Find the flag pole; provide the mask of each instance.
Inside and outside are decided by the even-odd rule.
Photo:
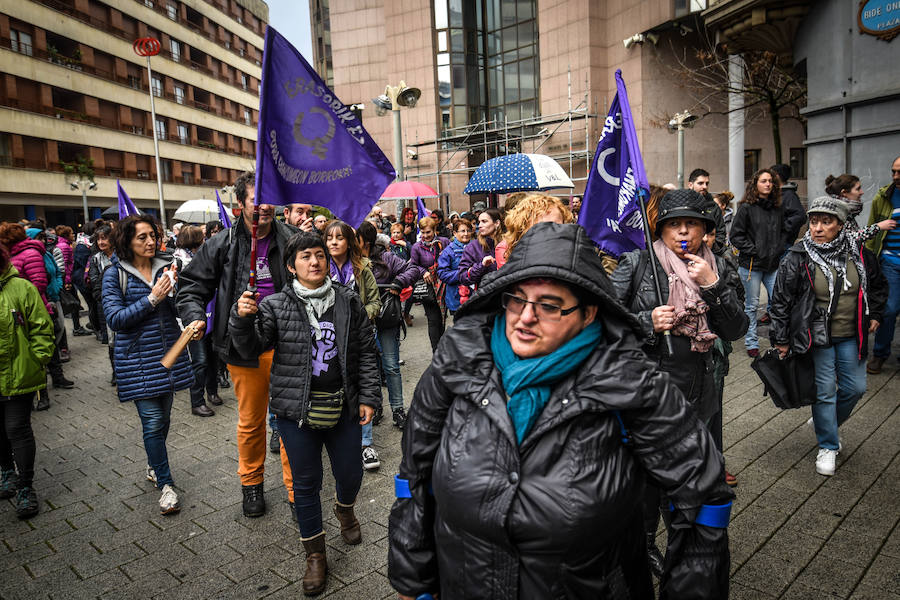
[[[645,190],[642,188],[638,188],[637,197],[640,209],[644,227],[643,226],[644,233],[655,291],[658,306],[664,305],[662,290],[658,275],[658,259],[653,248],[653,243],[648,215],[644,200]],[[670,330],[666,330],[662,332],[666,351],[668,356],[674,356],[674,349],[672,343]],[[635,285],[640,285],[641,282],[635,282]]]
[[[251,232],[250,270],[247,289],[254,294],[257,290],[256,280],[257,282],[257,271],[256,267],[257,263],[258,239],[259,205],[254,201]]]

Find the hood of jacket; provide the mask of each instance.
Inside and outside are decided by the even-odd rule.
[[[601,307],[600,312],[608,319],[621,319],[640,336],[640,330],[637,320],[617,301],[614,289],[603,267],[602,262],[584,228],[576,224],[559,224],[546,222],[537,224],[527,231],[511,253],[504,267],[485,276],[481,281],[479,289],[459,311],[463,315],[481,311],[498,311],[500,307],[500,296],[512,284],[534,278],[551,278],[584,289],[596,297]]]
[[[46,253],[45,245],[39,241],[35,240],[29,238],[29,239],[22,240],[14,244],[10,249],[10,255],[16,255],[27,249],[34,249],[39,251],[42,255]]]
[[[19,273],[15,266],[9,264],[5,272],[0,273],[0,289],[2,289],[2,286],[5,285],[7,281],[15,277],[19,277]]]

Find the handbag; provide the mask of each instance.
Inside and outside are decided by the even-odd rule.
[[[435,301],[436,297],[435,294],[434,287],[423,279],[419,279],[413,287],[412,296],[415,301]]]
[[[79,298],[76,293],[65,288],[60,291],[60,301],[64,314],[69,315],[74,315],[80,313],[82,306]]]
[[[401,300],[399,295],[391,292],[394,286],[390,284],[379,284],[381,307],[379,313],[375,318],[376,330],[383,331],[393,329],[399,327],[403,321],[403,309]]]
[[[789,353],[785,358],[781,359],[777,350],[772,348],[753,360],[751,366],[758,375],[764,385],[765,393],[770,396],[776,407],[783,409],[791,409],[812,405],[817,400],[817,392],[815,382],[815,369],[814,360],[811,352],[801,354]]]
[[[329,429],[334,427],[339,421],[343,407],[344,393],[343,389],[333,393],[316,391],[310,391],[307,419],[307,425],[313,429]]]

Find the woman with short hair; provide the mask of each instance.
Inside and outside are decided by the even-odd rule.
[[[141,421],[144,447],[148,463],[146,476],[161,492],[158,509],[163,516],[177,513],[181,507],[171,473],[166,445],[174,392],[191,386],[192,372],[189,357],[183,352],[170,370],[159,363],[164,355],[177,341],[181,334],[174,300],[170,294],[174,290],[177,273],[171,255],[158,251],[159,228],[153,218],[147,215],[128,217],[118,222],[113,237],[114,254],[111,259],[111,265],[102,275],[102,300],[106,323],[116,333],[114,341],[113,364],[118,384],[117,392],[120,402],[134,402]],[[189,325],[198,328],[193,339],[201,339],[203,321],[195,321]]]
[[[325,590],[328,571],[320,494],[323,474],[322,447],[327,449],[335,484],[334,513],[340,523],[341,537],[349,545],[361,544],[362,537],[354,506],[362,481],[363,467],[359,449],[361,426],[369,423],[381,403],[374,337],[371,322],[358,295],[348,287],[334,284],[330,275],[328,250],[320,235],[301,231],[290,238],[283,255],[287,269],[296,277],[279,292],[267,297],[257,305],[255,295],[248,291],[243,293],[232,309],[229,325],[236,349],[247,359],[257,356],[268,348],[274,348],[272,368],[270,410],[277,416],[277,427],[293,473],[294,508],[306,557],[306,570],[302,580],[303,593],[309,596],[318,594]]]
[[[812,407],[812,422],[819,447],[815,465],[818,474],[829,476],[834,474],[841,443],[838,429],[848,418],[866,389],[866,357],[868,350],[868,334],[875,332],[879,327],[887,300],[888,284],[874,255],[852,234],[846,231],[845,224],[851,218],[849,206],[841,200],[826,196],[813,199],[808,208],[809,229],[801,240],[791,248],[780,267],[771,304],[771,341],[781,355],[813,353],[817,398]]]

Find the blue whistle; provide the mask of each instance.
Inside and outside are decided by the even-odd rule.
[[[681,243],[681,248],[683,252],[686,252],[688,248],[687,247],[687,242],[683,240],[679,243]]]
[[[432,594],[428,593],[424,593],[416,597],[416,600],[434,600],[434,598]]]

